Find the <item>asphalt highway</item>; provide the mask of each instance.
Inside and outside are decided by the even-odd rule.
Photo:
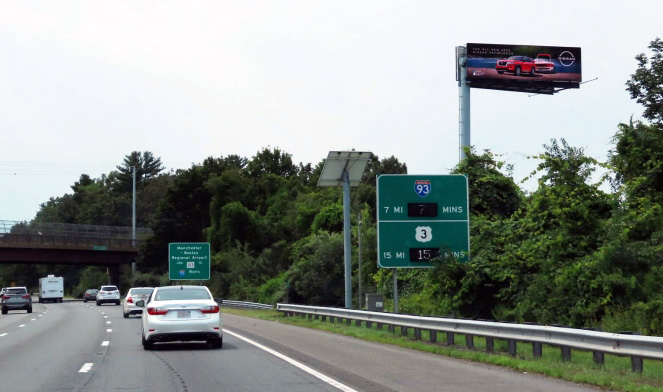
[[[48,304],[39,304],[35,301],[31,315],[21,310],[0,316],[0,377],[3,381],[1,390],[14,391],[148,391],[171,392],[252,391],[296,392],[305,391],[452,391],[456,392],[507,391],[548,391],[563,392],[596,390],[588,387],[539,376],[506,370],[497,367],[466,362],[283,324],[224,314],[224,345],[221,350],[209,348],[203,343],[158,343],[152,351],[144,351],[140,342],[140,315],[124,319],[121,306],[109,305],[98,306],[78,301]]]

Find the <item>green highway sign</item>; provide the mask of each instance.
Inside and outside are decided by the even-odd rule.
[[[169,243],[169,276],[170,280],[210,280],[210,243]]]
[[[377,181],[378,266],[384,268],[411,268],[432,267],[431,260],[438,257],[453,257],[456,261],[464,262],[469,260],[469,207],[467,178],[462,175],[380,175]]]

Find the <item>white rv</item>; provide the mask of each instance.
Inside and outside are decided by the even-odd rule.
[[[46,301],[60,302],[61,304],[64,294],[64,288],[63,277],[57,277],[53,275],[48,275],[48,277],[42,278],[39,279],[39,303],[42,303]]]

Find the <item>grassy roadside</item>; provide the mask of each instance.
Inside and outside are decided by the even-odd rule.
[[[407,337],[402,336],[398,328],[394,334],[385,327],[381,330],[377,330],[375,323],[371,329],[361,326],[325,322],[297,317],[286,317],[273,310],[251,310],[224,308],[222,312],[243,316],[285,323],[314,329],[323,330],[356,338],[418,350],[456,358],[502,366],[523,372],[536,373],[575,382],[588,384],[611,390],[626,391],[663,391],[663,361],[645,360],[643,374],[638,374],[631,371],[630,357],[605,356],[605,363],[602,367],[594,364],[592,353],[573,350],[571,361],[562,361],[559,348],[544,346],[542,359],[534,359],[531,344],[518,343],[517,349],[518,353],[517,357],[510,357],[507,353],[507,342],[495,340],[495,353],[485,353],[485,338],[474,337],[474,350],[465,349],[465,336],[455,335],[454,345],[446,345],[446,335],[437,333],[438,343],[428,343],[429,337],[427,331],[422,331],[422,340],[414,340],[414,332],[410,330]]]

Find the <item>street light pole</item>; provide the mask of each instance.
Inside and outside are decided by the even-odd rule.
[[[135,247],[137,243],[135,242],[136,238],[136,166],[131,166],[132,170],[132,178],[133,176],[132,183],[132,246]],[[132,263],[132,273],[135,274],[136,270],[136,264],[135,259]]]

